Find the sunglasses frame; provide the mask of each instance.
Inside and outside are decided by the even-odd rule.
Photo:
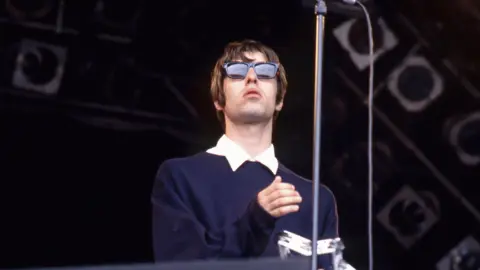
[[[273,79],[278,76],[279,68],[280,64],[275,62],[226,62],[223,64],[223,68],[226,76],[230,78],[233,78],[228,74],[227,70],[228,66],[234,64],[242,64],[247,65],[247,72],[243,77],[244,80],[250,68],[253,68],[256,74],[255,68],[257,65],[264,64],[269,64],[274,66],[275,68],[275,75],[272,77],[267,79]]]

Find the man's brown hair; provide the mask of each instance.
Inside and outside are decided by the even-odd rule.
[[[288,84],[284,67],[281,65],[279,57],[273,49],[255,40],[244,40],[239,42],[230,42],[224,49],[223,54],[217,61],[212,72],[211,81],[211,94],[213,101],[218,103],[221,107],[225,107],[225,95],[223,87],[223,83],[226,75],[223,67],[224,63],[240,59],[245,62],[250,62],[254,60],[246,58],[244,53],[251,53],[258,52],[263,54],[269,62],[275,62],[279,64],[279,70],[277,78],[277,86],[276,103],[278,104],[284,99]],[[217,116],[224,126],[224,116],[222,111],[217,111]],[[275,117],[279,113],[275,112]]]

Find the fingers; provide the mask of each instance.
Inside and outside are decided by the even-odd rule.
[[[270,211],[287,206],[296,205],[300,204],[302,202],[302,198],[298,192],[290,190],[280,190],[280,191],[273,193],[269,196],[265,198],[264,205],[265,210]],[[276,194],[278,195],[273,195]]]
[[[282,180],[280,176],[276,176],[273,182],[267,187],[263,190],[262,191],[262,195],[264,195],[266,196],[272,192],[279,183],[281,183]]]
[[[288,183],[282,183],[282,180],[280,176],[277,176],[271,184],[266,188],[262,191],[262,195],[265,196],[269,196],[269,195],[277,190],[288,189],[294,190],[295,188],[294,186]]]
[[[286,206],[296,205],[301,203],[302,199],[299,193],[295,192],[296,193],[291,195],[285,196],[280,196],[269,203],[266,207],[267,209],[271,210],[279,208]]]
[[[291,213],[299,211],[299,205],[302,201],[300,194],[296,191],[294,186],[288,183],[283,183],[281,177],[277,176],[272,183],[258,194],[257,198],[258,202],[264,209],[266,211],[275,217],[279,217]]]
[[[301,201],[301,199],[300,195],[297,191],[289,189],[280,189],[273,192],[266,196],[259,196],[259,203],[264,206],[265,210],[269,211],[277,207],[282,207],[280,206],[296,203],[297,201]]]
[[[268,203],[270,203],[280,198],[285,197],[295,197],[300,195],[297,191],[290,189],[279,189],[274,191],[268,195],[269,200]]]
[[[292,213],[296,212],[299,210],[299,206],[297,205],[288,205],[290,206],[285,206],[278,208],[275,209],[270,212],[271,215],[275,217],[279,217]]]

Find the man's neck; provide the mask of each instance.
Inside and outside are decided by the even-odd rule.
[[[242,147],[252,158],[257,156],[263,152],[271,145],[272,141],[272,122],[270,121],[267,123],[243,124],[241,125],[235,124],[229,121],[226,121],[225,130],[225,135],[230,139]]]

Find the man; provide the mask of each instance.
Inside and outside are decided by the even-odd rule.
[[[256,41],[247,40],[242,42],[234,42],[227,45],[223,54],[217,62],[212,73],[211,91],[213,102],[225,131],[215,147],[192,156],[167,160],[160,167],[156,176],[152,197],[153,211],[153,243],[156,262],[179,260],[186,260],[259,257],[264,256],[279,256],[276,243],[278,233],[287,230],[310,239],[312,229],[312,183],[295,174],[280,163],[275,157],[272,141],[272,130],[275,119],[282,108],[287,86],[286,73],[277,55],[272,49]],[[319,239],[338,237],[335,197],[326,187],[320,186]],[[329,258],[320,256],[319,267],[330,268]]]

